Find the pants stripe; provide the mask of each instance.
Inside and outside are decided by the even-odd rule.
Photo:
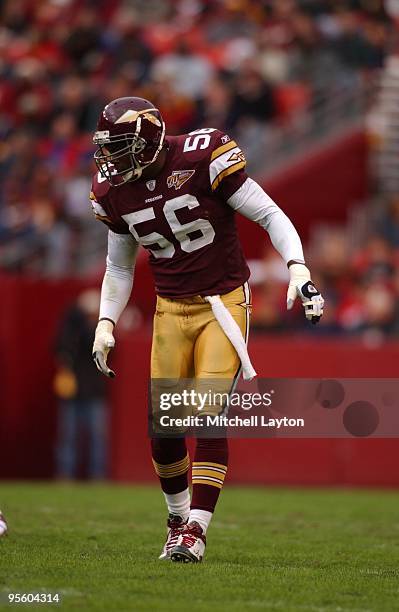
[[[230,395],[234,392],[238,382],[240,376],[242,371],[242,367],[241,362],[238,367],[237,371],[234,377],[232,385],[230,389],[229,394]],[[244,292],[245,300],[245,304],[249,306],[251,303],[251,293],[248,282],[245,282],[242,287]],[[244,336],[246,344],[248,344],[250,315],[249,314],[249,307],[244,310],[246,311],[245,336]],[[226,415],[228,411],[227,406],[225,406],[221,414]]]

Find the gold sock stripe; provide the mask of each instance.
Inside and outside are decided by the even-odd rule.
[[[211,485],[215,483],[221,486],[223,485],[224,481],[225,480],[213,477],[201,475],[202,476],[196,476],[192,478],[192,483],[194,484],[199,481],[205,481]]]
[[[227,466],[212,462],[194,462],[192,466],[192,481],[193,485],[200,484],[211,486],[221,489],[223,485],[227,470]]]
[[[202,469],[204,468],[200,468],[194,469],[193,467],[192,472],[193,479],[195,477],[212,477],[222,481],[223,482],[226,475],[226,472],[224,472],[220,471],[209,468]]]
[[[167,474],[171,474],[175,475],[178,473],[187,471],[190,466],[190,460],[188,454],[178,461],[176,461],[173,463],[163,464],[156,461],[152,460],[155,470],[158,476],[163,476],[167,477]]]
[[[169,478],[183,474],[189,470],[189,459],[185,463],[177,467],[172,464],[171,466],[165,466],[158,464],[154,463],[155,473],[160,477]]]
[[[183,459],[178,461],[171,464],[162,464],[158,463],[153,459],[153,463],[155,471],[158,476],[162,478],[170,478],[184,474],[188,471],[190,466],[190,461],[188,453]]]
[[[199,466],[201,467],[193,467],[193,472],[197,477],[199,473],[200,474],[204,474],[204,476],[210,475],[215,476],[218,478],[224,478],[226,475],[226,470],[219,470],[219,468],[210,467],[205,467]]]
[[[227,472],[227,466],[225,465],[212,462],[193,462],[192,467],[193,470],[199,468],[204,468],[202,469],[210,468],[220,470],[225,473]]]
[[[207,480],[203,478],[194,479],[193,477],[193,482],[192,480],[193,485],[200,484],[213,486],[217,488],[222,489],[223,483],[221,482]]]
[[[161,464],[157,462],[153,461],[159,468],[163,470],[164,468],[165,470],[172,469],[178,469],[187,463],[188,459],[188,455],[187,455],[182,459],[180,460],[170,464]]]

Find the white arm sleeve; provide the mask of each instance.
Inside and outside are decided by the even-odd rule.
[[[256,222],[268,232],[273,245],[285,261],[287,263],[291,260],[304,263],[304,256],[300,238],[293,224],[283,211],[278,206],[253,179],[248,178],[243,184],[227,201],[232,208],[246,217]]]
[[[108,237],[108,250],[106,264],[106,270],[102,284],[99,319],[104,318],[110,319],[116,324],[119,318],[127,304],[130,296],[133,284],[134,270],[138,247],[138,243],[136,242],[131,234],[118,234],[109,230]]]

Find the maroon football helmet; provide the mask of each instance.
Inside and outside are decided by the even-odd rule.
[[[144,168],[154,162],[163,146],[165,134],[165,125],[159,110],[149,101],[138,97],[126,97],[116,99],[106,105],[99,118],[93,141],[98,147],[94,155],[95,162],[101,175],[109,181],[111,185],[116,186],[139,179]]]

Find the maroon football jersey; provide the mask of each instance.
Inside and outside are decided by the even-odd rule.
[[[99,173],[94,176],[91,196],[94,214],[116,233],[131,233],[137,241],[148,250],[156,291],[161,296],[175,298],[224,294],[244,283],[249,278],[249,270],[243,255],[235,223],[235,211],[225,202],[246,181],[245,158],[237,143],[218,130],[207,128],[174,137],[166,137],[168,152],[165,166],[155,179],[130,182],[113,188]]]

